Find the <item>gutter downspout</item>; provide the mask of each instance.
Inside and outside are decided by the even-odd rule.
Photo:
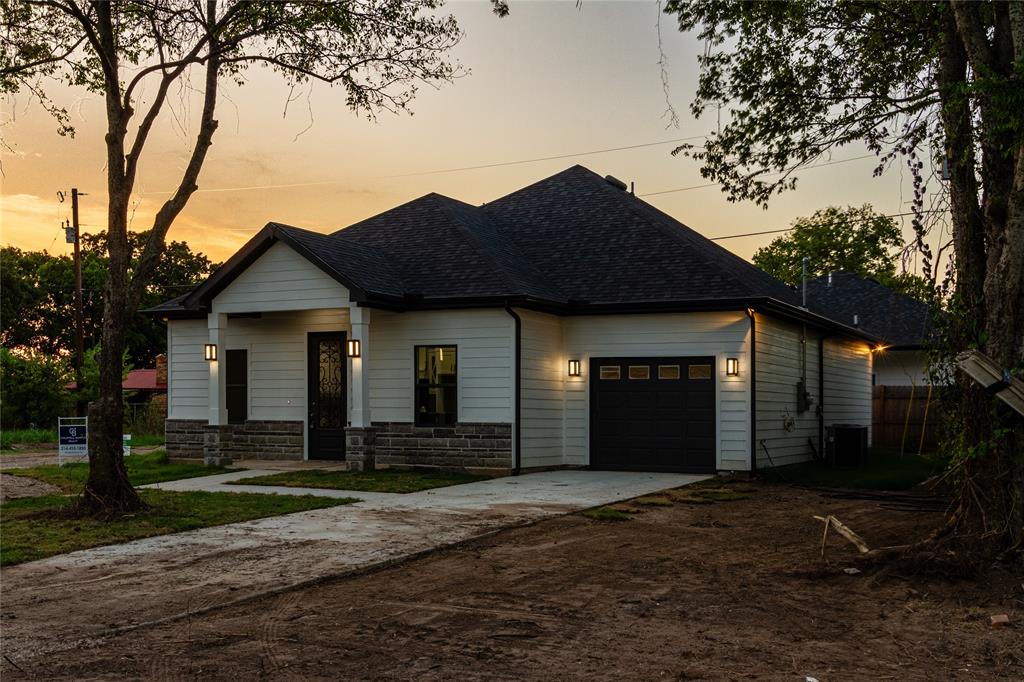
[[[756,402],[757,398],[756,385],[756,322],[753,308],[747,308],[747,312],[750,322],[750,393],[751,397],[750,408],[750,470],[752,475],[757,471],[757,443]]]
[[[818,413],[818,450],[819,456],[824,461],[826,457],[824,446],[825,439],[824,432],[824,422],[825,406],[824,402],[825,390],[824,367],[824,345],[827,335],[823,334],[819,336],[818,351],[819,393],[818,405],[817,409]]]
[[[521,384],[521,355],[522,321],[520,317],[512,308],[510,304],[506,302],[505,311],[513,318],[515,331],[514,350],[515,355],[514,368],[514,415],[513,446],[514,464],[511,475],[519,476],[521,468]]]

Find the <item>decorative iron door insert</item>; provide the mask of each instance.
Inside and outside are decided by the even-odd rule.
[[[309,407],[307,431],[308,437],[308,458],[313,459],[326,459],[343,460],[345,456],[345,432],[347,409],[347,357],[345,352],[346,336],[343,332],[308,333],[308,403]]]

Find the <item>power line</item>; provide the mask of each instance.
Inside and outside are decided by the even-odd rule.
[[[711,241],[728,239],[781,233],[790,231],[796,228],[792,227],[754,232],[713,237],[707,238]],[[916,214],[913,212],[902,212],[904,213],[885,214],[877,217],[890,217],[890,218],[907,216]],[[944,213],[947,211],[941,210],[926,210],[921,213]]]
[[[692,186],[658,191],[637,195],[640,197],[646,197],[686,191],[716,186],[720,186],[722,183],[716,182]],[[868,154],[855,157],[808,166],[804,169],[817,168],[841,164],[869,158],[875,158],[875,154]],[[776,174],[780,172],[774,171],[770,174]]]
[[[378,176],[374,179],[388,179],[443,174],[525,164],[600,154],[673,144],[690,140],[707,139],[705,135],[699,135],[668,140],[557,155],[451,168],[439,169],[392,175]],[[199,189],[195,193],[210,193],[259,190],[321,186],[348,183],[351,179],[335,179],[330,180],[294,183]],[[170,194],[170,191],[153,191],[139,194]]]

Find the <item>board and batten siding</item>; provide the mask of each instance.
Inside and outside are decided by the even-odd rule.
[[[566,378],[566,398],[564,434],[564,464],[585,465],[589,463],[589,405],[590,357],[712,356],[716,358],[716,401],[717,467],[724,470],[749,470],[749,391],[750,361],[748,347],[750,325],[745,311],[690,313],[613,315],[566,317],[564,323],[564,346],[566,359],[581,359],[582,377]],[[726,377],[724,360],[728,357],[737,357],[740,364],[740,376]]]
[[[521,339],[521,467],[526,468],[559,466],[563,464],[564,441],[565,385],[567,378],[567,359],[563,351],[563,333],[564,319],[557,316],[525,310],[516,310],[522,320]]]
[[[872,405],[872,391],[871,378],[873,370],[873,354],[868,343],[860,340],[841,338],[828,338],[825,342],[823,357],[825,378],[824,421],[826,426],[834,424],[853,424],[868,427],[868,444],[871,445]]]
[[[278,242],[272,246],[220,292],[213,300],[212,309],[216,313],[259,312],[324,309],[349,306],[349,293],[346,288],[284,243]]]
[[[224,350],[247,349],[248,369],[247,418],[254,420],[274,420],[305,421],[307,414],[307,335],[311,332],[342,332],[349,335],[349,312],[347,308],[338,309],[264,313],[260,318],[229,319]],[[169,419],[208,419],[208,364],[203,358],[203,346],[208,340],[207,322],[203,320],[173,320],[168,322],[169,348]]]
[[[819,423],[817,409],[820,381],[817,356],[819,335],[816,330],[758,313],[756,320],[756,385],[757,467],[781,466],[811,460],[814,448],[818,447]],[[812,403],[806,411],[799,412],[797,408],[797,383],[806,375],[806,390],[810,395]],[[807,342],[800,343],[805,333]]]
[[[414,422],[414,347],[418,345],[457,345],[458,417],[459,422],[512,423],[514,383],[514,320],[502,309],[468,309],[395,313],[373,309],[369,323],[368,363],[371,420],[375,422]]]

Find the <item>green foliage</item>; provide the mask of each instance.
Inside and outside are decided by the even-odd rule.
[[[580,514],[593,520],[605,522],[614,522],[630,520],[632,515],[624,511],[606,506],[585,510]]]
[[[860,207],[830,207],[818,210],[810,217],[798,218],[793,224],[793,229],[767,246],[757,250],[753,257],[754,263],[770,274],[793,286],[801,284],[802,258],[809,258],[809,278],[837,271],[853,272],[863,277],[893,277],[896,269],[892,252],[903,245],[900,228],[893,219],[877,213],[868,203]]]
[[[63,416],[70,406],[66,385],[71,377],[67,362],[63,359],[38,353],[26,354],[16,354],[5,348],[0,348],[0,419],[5,429],[17,429],[56,426],[58,416]]]
[[[42,353],[72,355],[75,347],[74,306],[74,265],[70,256],[25,251],[12,247],[4,247],[0,252],[0,274],[4,295],[0,299],[0,339],[5,347],[29,349]],[[172,241],[169,245],[152,281],[142,296],[140,308],[144,309],[186,293],[208,277],[217,266],[201,253],[193,252],[185,242]],[[82,275],[85,348],[95,348],[100,340],[103,309],[103,290],[106,283],[108,260],[105,250],[106,233],[102,232],[82,235]],[[137,312],[130,317],[127,337],[126,360],[131,366],[151,367],[156,356],[166,351],[166,326],[159,320]],[[132,264],[139,262],[149,232],[129,233]]]
[[[75,514],[75,497],[47,496],[10,501],[0,506],[3,522],[3,532],[0,538],[0,565],[7,566],[92,547],[126,542],[137,539],[297,512],[348,504],[359,501],[353,498],[329,498],[325,497],[144,490],[140,494],[148,509],[113,519],[97,520]]]
[[[397,493],[407,493],[474,482],[488,479],[488,477],[458,473],[407,471],[387,469],[367,472],[316,470],[291,471],[228,482],[239,485],[260,485]]]
[[[15,444],[36,444],[57,443],[57,433],[56,429],[17,429],[13,430],[4,428],[0,433],[0,450],[11,450]]]
[[[130,455],[124,459],[126,471],[132,485],[144,485],[166,481],[205,476],[234,471],[228,468],[207,466],[201,463],[176,461],[172,463],[163,450],[150,453]],[[16,470],[16,475],[39,480],[58,486],[66,493],[73,494],[80,493],[88,476],[89,466],[86,462],[65,464],[64,466],[46,465]]]

